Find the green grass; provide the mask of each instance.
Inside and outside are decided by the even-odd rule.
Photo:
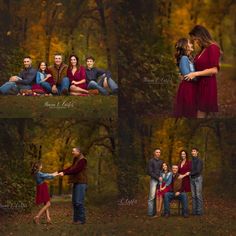
[[[0,96],[0,118],[30,118],[34,117],[51,118],[75,118],[104,117],[117,117],[117,96],[99,96],[79,97],[74,97],[70,96],[66,97],[45,97],[5,96]]]
[[[32,219],[38,209],[35,207],[31,213],[2,218],[0,220],[1,225],[0,230],[0,235],[17,235],[21,236],[34,235],[56,235],[60,236],[73,235],[101,235],[106,236],[115,235],[122,236],[131,235],[144,236],[161,235],[166,236],[173,235],[178,236],[191,235],[195,235],[199,236],[204,235],[212,236],[219,235],[235,235],[236,229],[235,219],[236,215],[234,209],[236,203],[232,200],[225,201],[221,199],[211,199],[205,200],[205,215],[201,217],[190,216],[188,219],[175,215],[172,209],[172,215],[167,219],[162,217],[153,219],[146,216],[146,207],[147,199],[142,199],[138,200],[137,204],[130,206],[119,206],[116,201],[111,199],[101,204],[87,204],[87,222],[84,226],[71,224],[71,203],[67,202],[53,202],[51,209],[51,216],[53,221],[53,225],[48,225],[43,222],[39,225],[33,225]]]

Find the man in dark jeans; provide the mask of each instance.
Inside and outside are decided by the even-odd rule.
[[[150,182],[150,187],[148,201],[148,216],[152,217],[156,217],[156,212],[155,201],[157,188],[159,184],[160,178],[160,174],[162,167],[163,162],[160,158],[161,154],[161,152],[160,148],[156,148],[154,152],[154,154],[153,158],[150,159],[148,165],[148,175],[151,177]]]
[[[35,82],[36,78],[37,70],[32,67],[32,61],[31,57],[27,56],[23,58],[24,68],[21,72],[20,72],[18,76],[14,76],[10,77],[9,81],[3,84],[0,88],[0,94],[7,95],[15,95],[17,94],[22,90],[28,89],[29,91],[32,87],[32,84]]]
[[[173,199],[177,199],[181,202],[182,206],[182,214],[184,217],[188,217],[188,200],[186,192],[183,191],[182,180],[181,176],[178,173],[178,165],[172,165],[172,188],[170,192],[165,193],[164,198],[164,213],[165,217],[169,217],[170,213],[170,206],[169,208],[170,203]]]
[[[84,204],[85,194],[87,187],[87,161],[81,152],[79,147],[77,147],[72,149],[73,160],[73,164],[69,167],[61,171],[59,171],[59,176],[69,175],[69,183],[73,183],[72,202],[74,210],[73,221],[74,224],[84,224],[86,219],[85,214],[85,209]]]
[[[113,94],[117,94],[118,90],[118,86],[115,81],[111,78],[111,73],[108,71],[107,71],[94,67],[95,61],[95,59],[91,56],[90,56],[86,58],[86,67],[87,65],[86,72],[86,78],[88,86],[88,89],[96,89],[103,95],[108,95],[108,89],[112,89],[111,90]]]
[[[202,215],[203,213],[203,207],[202,188],[202,183],[203,179],[202,178],[203,162],[198,156],[198,149],[196,148],[192,148],[191,155],[192,153],[192,168],[190,174],[190,178],[192,197],[192,214],[195,215]]]

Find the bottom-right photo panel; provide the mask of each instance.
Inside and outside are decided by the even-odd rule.
[[[124,161],[126,166],[124,173],[127,188],[124,194],[128,199],[124,207],[129,208],[128,218],[136,222],[133,233],[144,235],[154,235],[155,231],[159,235],[185,235],[189,234],[196,235],[233,235],[236,230],[234,222],[236,216],[235,211],[235,205],[236,187],[235,183],[236,169],[235,148],[236,132],[236,119],[174,119],[170,118],[164,119],[152,117],[131,117],[120,121],[121,134],[120,155],[127,155]]]

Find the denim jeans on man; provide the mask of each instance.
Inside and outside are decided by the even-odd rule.
[[[202,176],[197,176],[199,177],[191,177],[190,180],[191,185],[192,199],[192,214],[197,215],[202,215],[203,213],[203,206],[202,189]]]
[[[43,82],[41,82],[40,85],[49,93],[53,92],[52,91],[52,86],[50,85],[51,84],[45,81]]]
[[[169,215],[170,213],[170,203],[173,199],[177,199],[181,202],[182,208],[182,213],[183,215],[187,215],[188,213],[188,201],[187,194],[184,192],[182,192],[177,196],[176,197],[174,192],[167,192],[166,194],[165,192],[164,199],[164,213],[165,215]]]
[[[15,95],[16,94],[22,89],[31,89],[31,86],[29,85],[22,85],[18,84],[18,85],[14,82],[7,82],[3,84],[0,88],[0,92],[5,95],[9,94],[12,91],[14,91]]]
[[[156,193],[159,181],[153,178],[151,178],[150,181],[150,187],[148,201],[148,216],[154,216],[156,213],[155,198],[156,200]]]
[[[73,183],[72,201],[74,211],[73,220],[75,222],[81,221],[79,222],[84,223],[85,223],[86,219],[85,214],[84,199],[85,201],[85,193],[87,189],[87,184],[83,184],[75,183],[74,185]]]
[[[60,96],[62,93],[62,91],[66,89],[67,90],[69,90],[70,82],[68,77],[64,77],[62,80],[60,85],[57,85],[58,93]],[[51,87],[50,83],[46,82],[43,82],[39,84],[48,92],[51,92],[52,90],[52,85]]]
[[[99,92],[103,95],[107,95],[109,94],[107,90],[103,87],[104,79],[105,78],[101,78],[98,82],[94,81],[90,81],[88,84],[88,89],[95,89],[99,90]],[[114,80],[113,81],[111,77],[107,78],[107,82],[109,87],[112,91],[114,93],[116,93],[118,89],[118,86]]]

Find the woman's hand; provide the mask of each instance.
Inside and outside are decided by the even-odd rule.
[[[185,177],[185,175],[180,175],[179,174],[178,179],[181,179]]]
[[[196,76],[197,78],[197,72],[192,72],[184,76],[184,79],[188,81],[189,81],[195,78]]]
[[[163,187],[161,187],[160,190],[162,191],[167,187],[165,186]]]

